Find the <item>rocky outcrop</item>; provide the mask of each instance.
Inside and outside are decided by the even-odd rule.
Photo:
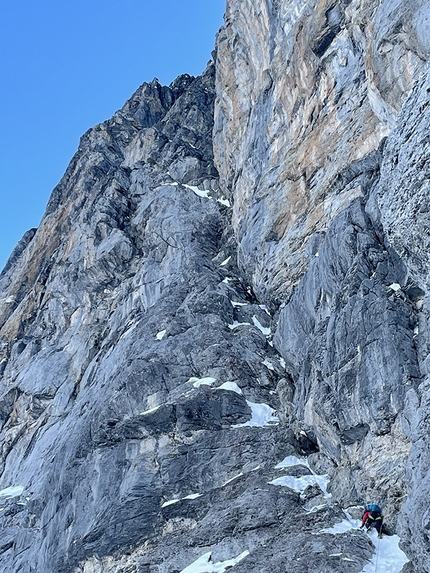
[[[429,7],[426,1],[229,1],[213,61],[199,79],[184,74],[169,86],[144,83],[112,119],[86,132],[62,180],[53,192],[40,227],[25,234],[0,276],[0,522],[2,526],[0,569],[6,573],[169,573],[234,570],[315,573],[359,573],[372,557],[372,540],[356,528],[362,502],[373,500],[383,504],[387,533],[400,532],[410,571],[429,572],[427,491],[428,487],[428,249]]]
[[[212,160],[213,66],[200,78],[182,77],[168,89],[154,83],[143,86],[114,118],[88,132],[52,198],[40,227],[2,274],[3,301],[2,316],[3,383],[1,400],[2,484],[1,494],[3,543],[0,549],[1,569],[6,572],[179,571],[210,552],[215,563],[236,563],[236,570],[261,569],[275,554],[274,570],[282,571],[287,563],[294,563],[297,570],[307,571],[309,566],[325,571],[345,571],[345,558],[351,571],[360,570],[372,554],[371,542],[360,532],[351,533],[340,542],[323,528],[345,517],[341,509],[328,506],[327,478],[314,475],[305,456],[310,455],[316,465],[323,466],[313,434],[296,434],[274,415],[280,403],[275,388],[285,382],[283,361],[271,345],[270,316],[267,308],[259,304],[236,267],[234,238],[230,229],[231,207],[220,193]],[[302,545],[313,557],[301,563]]]
[[[374,2],[367,0],[340,1],[326,0],[263,1],[228,2],[225,24],[218,37],[217,88],[214,140],[215,156],[223,190],[235,199],[233,223],[237,233],[240,260],[258,295],[281,302],[290,293],[306,267],[305,249],[315,233],[325,231],[334,218],[356,198],[366,194],[359,176],[362,171],[362,160],[378,147],[383,138],[389,134],[405,96],[429,56],[428,2],[424,0]]]
[[[287,364],[287,380],[278,388],[286,421],[298,428],[315,431],[320,448],[334,461],[332,490],[345,505],[368,499],[383,499],[389,525],[393,527],[407,492],[404,469],[411,445],[409,405],[425,373],[421,305],[426,289],[422,279],[428,273],[426,203],[426,97],[424,87],[407,102],[402,118],[414,113],[406,128],[395,126],[403,102],[425,68],[429,57],[428,2],[255,2],[251,1],[228,4],[225,25],[219,34],[214,141],[221,186],[234,202],[233,224],[237,235],[239,264],[259,298],[280,311],[275,343]]]
[[[407,466],[408,495],[401,512],[400,525],[405,546],[414,563],[419,565],[418,570],[430,571],[430,556],[428,552],[428,534],[430,525],[427,500],[427,495],[430,483],[428,448],[429,377],[428,356],[429,311],[428,307],[429,275],[428,247],[429,211],[427,207],[429,194],[430,143],[428,136],[430,117],[428,111],[430,103],[430,71],[426,71],[420,79],[404,106],[395,133],[388,140],[381,169],[380,181],[373,191],[373,211],[378,214],[386,234],[387,241],[401,258],[407,270],[407,274],[399,292],[411,299],[418,310],[418,318],[413,335],[422,376],[420,386],[407,389],[407,398],[402,418],[412,449]]]

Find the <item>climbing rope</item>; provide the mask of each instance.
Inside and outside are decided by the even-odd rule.
[[[376,546],[376,553],[375,566],[374,573],[377,573],[378,568],[379,550],[380,539],[378,535]]]

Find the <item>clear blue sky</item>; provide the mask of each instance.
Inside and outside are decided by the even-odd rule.
[[[16,243],[27,229],[38,226],[51,192],[60,179],[78,146],[79,138],[88,128],[111,117],[143,82],[157,77],[162,84],[168,84],[181,73],[200,74],[204,69],[214,47],[216,32],[222,24],[225,7],[225,0],[93,0],[4,0],[0,5],[0,173],[0,271]]]

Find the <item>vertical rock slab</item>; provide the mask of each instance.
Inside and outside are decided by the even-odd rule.
[[[404,424],[413,446],[407,467],[407,497],[402,510],[400,522],[403,542],[408,553],[418,565],[418,570],[430,572],[429,537],[430,523],[427,498],[430,485],[429,461],[429,434],[428,415],[430,410],[429,377],[429,261],[430,224],[429,211],[430,145],[429,135],[430,123],[430,71],[425,71],[408,99],[399,118],[397,129],[387,142],[381,169],[381,178],[372,195],[371,211],[378,213],[387,241],[401,258],[406,267],[411,281],[406,290],[419,310],[418,315],[419,320],[414,331],[414,340],[417,348],[422,378],[419,388],[409,390],[407,394],[408,399],[404,414]]]
[[[290,292],[306,268],[305,249],[313,234],[326,230],[331,221],[356,198],[365,194],[360,182],[350,186],[338,185],[339,179],[353,182],[359,173],[350,168],[377,149],[381,141],[392,129],[402,102],[429,56],[428,3],[424,0],[405,2],[355,0],[338,2],[326,0],[263,1],[228,2],[225,24],[218,36],[217,74],[217,94],[214,135],[216,164],[220,174],[222,187],[234,200],[234,225],[238,239],[240,265],[252,282],[258,295],[266,298],[280,299]]]
[[[402,419],[407,393],[419,385],[420,372],[414,335],[419,319],[416,304],[406,293],[407,271],[400,258],[382,243],[378,231],[365,211],[363,202],[357,199],[333,221],[290,300],[281,312],[275,342],[286,362],[293,392],[283,403],[290,419],[313,429],[324,452],[334,461],[336,466],[332,489],[335,496],[344,505],[360,504],[367,499],[383,500],[386,523],[393,525],[405,491],[404,468],[409,451],[409,440],[404,430]]]

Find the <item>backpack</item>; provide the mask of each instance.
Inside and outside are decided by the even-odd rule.
[[[368,511],[381,513],[382,512],[380,507],[378,505],[374,504],[367,504],[366,506],[366,510]]]

